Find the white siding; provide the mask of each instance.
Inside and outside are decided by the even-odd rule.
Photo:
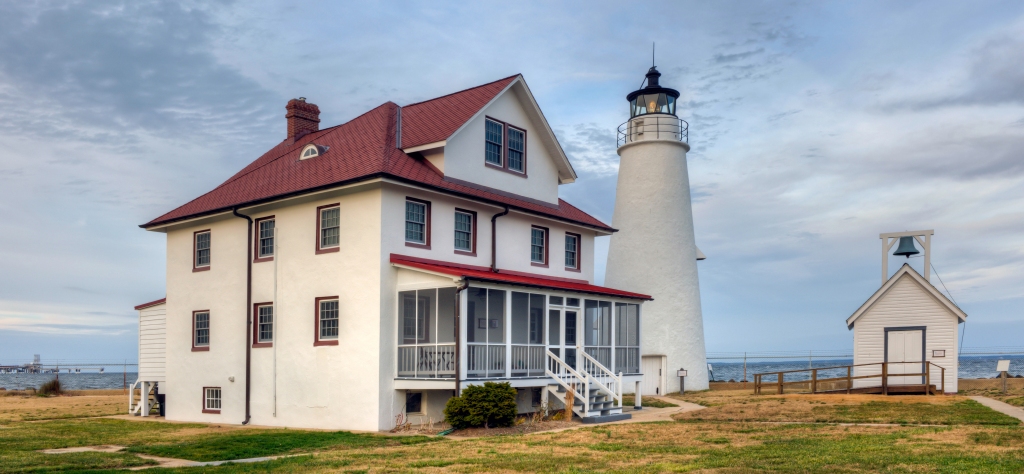
[[[165,382],[166,338],[166,304],[159,304],[139,311],[139,380]]]
[[[854,364],[878,363],[885,361],[885,328],[925,326],[925,359],[945,368],[945,392],[957,392],[958,318],[909,275],[905,274],[862,315],[854,322]],[[857,368],[856,375],[880,374],[880,368]],[[854,386],[880,385],[880,378],[859,380]],[[932,384],[940,387],[938,369],[932,367]],[[932,350],[945,350],[946,357],[932,358]]]

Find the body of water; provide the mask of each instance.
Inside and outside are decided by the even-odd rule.
[[[125,378],[130,386],[137,378],[137,373],[108,372],[109,373],[62,373],[59,378],[63,387],[70,390],[106,389],[123,389]],[[0,387],[9,390],[19,390],[29,388],[38,388],[44,383],[56,378],[56,374],[0,373]]]
[[[1014,376],[1019,375],[1024,376],[1024,356],[1015,355],[1011,356],[964,356],[959,359],[959,379],[970,379],[991,378],[996,376],[996,361],[1001,360],[1011,360],[1009,375]],[[786,361],[747,361],[747,381],[753,381],[753,374],[807,369],[811,367],[808,360],[790,360]],[[730,380],[739,381],[743,380],[743,363],[734,361],[724,362],[709,360],[714,372],[714,379],[718,381],[726,381]],[[813,360],[813,368],[852,365],[852,359]],[[817,378],[846,377],[846,369],[831,371],[820,371]],[[809,373],[786,374],[786,380],[798,381],[811,378]]]

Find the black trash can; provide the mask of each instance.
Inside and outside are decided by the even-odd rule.
[[[159,416],[164,417],[165,415],[165,404],[166,394],[156,394],[155,396],[159,407]]]

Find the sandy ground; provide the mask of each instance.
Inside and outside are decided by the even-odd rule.
[[[41,397],[33,395],[8,394],[0,398],[0,423],[16,421],[31,421],[52,419],[94,417],[121,414],[127,411],[127,396],[120,391],[104,391],[99,394],[90,391],[80,395],[49,397]],[[109,392],[116,392],[116,394],[101,394]]]

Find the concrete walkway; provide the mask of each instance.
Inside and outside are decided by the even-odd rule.
[[[969,398],[978,402],[987,407],[1004,414],[1018,419],[1024,422],[1024,409],[1011,405],[1001,401],[982,396],[970,396]]]

